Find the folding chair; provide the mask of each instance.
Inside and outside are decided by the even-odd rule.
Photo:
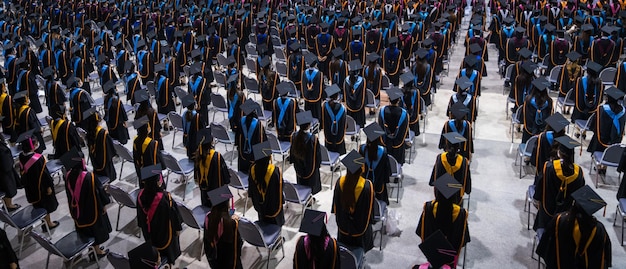
[[[245,49],[248,55],[248,56],[257,57],[258,55],[256,48],[256,36],[250,39],[251,43],[246,44]]]
[[[621,236],[620,245],[624,247],[624,228],[626,220],[626,198],[622,198],[618,200],[618,204],[616,207],[616,213],[615,218],[612,226],[616,226],[616,222],[618,217],[618,214],[621,219]]]
[[[56,159],[58,160],[50,160],[46,162],[46,166],[52,178],[57,177],[59,180],[59,184],[65,177],[65,169],[60,160]]]
[[[353,248],[351,249],[347,246],[339,245],[340,253],[340,260],[342,269],[359,269],[363,268],[365,256],[364,258],[364,252],[362,248]]]
[[[231,150],[235,151],[235,135],[230,132],[222,125],[218,123],[213,122],[210,126],[212,135],[216,140],[219,143],[221,143],[225,145],[226,151],[228,151],[227,146],[228,145],[232,145],[233,149]],[[232,162],[234,158],[231,158],[230,163],[232,166]]]
[[[72,268],[78,261],[82,260],[82,252],[88,249],[88,254],[92,254],[95,259],[97,267],[100,268],[98,258],[93,247],[95,240],[93,237],[88,237],[82,236],[75,231],[73,231],[64,236],[55,243],[44,237],[35,231],[31,231],[30,234],[33,239],[39,243],[42,247],[48,251],[48,255],[46,261],[46,269],[48,268],[50,256],[52,254],[61,257],[63,260],[63,267]]]
[[[244,199],[245,199],[245,203],[243,212],[243,216],[245,216],[246,211],[247,211],[248,199],[249,176],[241,172],[233,170],[234,169],[229,168],[230,181],[229,186],[234,188],[237,189],[238,194],[241,198],[241,196],[239,193],[240,190],[246,192]]]
[[[283,180],[283,188],[284,200],[287,202],[302,205],[301,215],[304,214],[304,210],[313,202],[312,189],[309,187],[304,185],[296,184],[291,183]]]
[[[592,172],[592,167],[596,168],[598,171],[602,166],[618,168],[622,154],[624,148],[619,144],[614,144],[609,146],[603,151],[596,151],[592,154],[591,163],[589,174]],[[600,173],[597,172],[595,178],[595,187],[598,188],[599,183]],[[618,156],[615,158],[610,158],[613,156]]]
[[[376,224],[380,224],[380,228],[375,230],[373,230],[374,234],[378,233],[380,236],[379,246],[379,250],[382,251],[382,244],[384,233],[386,219],[387,213],[387,204],[384,202],[379,201],[378,199],[374,199],[373,212],[373,223]]]
[[[184,132],[183,120],[182,116],[173,111],[172,111],[167,114],[167,116],[169,121],[174,129],[172,145],[172,149],[174,148],[175,142],[176,133],[179,132]]]
[[[286,159],[290,154],[290,152],[291,142],[287,141],[279,141],[275,134],[270,133],[266,133],[266,135],[272,149],[272,154],[277,154],[282,156],[281,172],[284,173],[285,171],[285,165]]]
[[[120,214],[122,207],[127,207],[132,209],[137,209],[137,199],[140,189],[136,189],[128,193],[117,186],[113,185],[109,185],[107,191],[113,198],[117,202],[118,206],[118,210],[116,224],[116,231],[119,231],[119,226]],[[136,213],[136,210],[132,211]]]
[[[213,114],[213,122],[215,122],[215,115],[218,113],[216,112],[220,112],[224,115],[224,119],[226,119],[229,111],[226,101],[225,97],[220,94],[216,93],[211,93],[211,103],[213,104],[212,108]]]
[[[320,145],[321,159],[322,157],[321,165],[324,166],[328,166],[330,169],[331,174],[330,189],[332,190],[333,186],[335,170],[339,167],[340,161],[340,154],[336,152],[332,152],[328,151],[326,147],[324,145]]]
[[[372,91],[368,89],[366,89],[366,102],[365,106],[369,108],[375,109],[377,111],[379,108],[380,104],[380,100],[375,99],[375,97]]]
[[[400,190],[403,186],[403,179],[404,177],[402,167],[393,156],[389,155],[388,156],[391,172],[390,181],[391,179],[390,184],[394,184],[397,186],[393,189],[397,189],[396,192],[396,200],[399,204],[399,198]]]
[[[557,98],[556,107],[555,111],[559,111],[559,106],[561,109],[559,113],[564,114],[566,106],[567,107],[572,107],[575,105],[574,96],[573,97],[574,91],[570,89],[564,97],[559,97]]]
[[[521,122],[518,118],[518,115],[520,115],[521,110],[523,107],[524,106],[519,106],[521,107],[518,107],[515,113],[511,115],[510,130],[511,139],[511,143],[513,143],[514,137],[515,125],[517,124],[521,124]]]
[[[286,62],[286,58],[285,53],[282,47],[278,46],[274,46],[274,53],[275,51],[277,61]]]
[[[288,69],[286,63],[284,62],[276,62],[275,66],[276,68],[276,72],[282,77],[286,78],[288,73]]]
[[[179,175],[183,178],[184,185],[183,196],[183,201],[185,201],[186,195],[187,186],[189,178],[193,176],[194,172],[194,162],[188,158],[185,158],[178,160],[169,153],[165,151],[161,151],[163,162],[166,167],[168,171],[166,178],[166,186],[169,181],[169,175],[172,173]]]
[[[283,257],[278,262],[285,258],[283,245],[284,243],[284,237],[281,235],[282,231],[282,227],[274,224],[269,224],[258,221],[252,222],[242,217],[239,221],[239,228],[238,228],[241,238],[256,248],[260,256],[261,254],[258,248],[263,248],[267,249],[267,253],[266,268],[269,268],[269,262],[272,252],[280,247],[282,251]]]
[[[176,204],[182,218],[183,223],[189,227],[193,229],[198,230],[198,238],[202,240],[202,233],[205,227],[204,226],[206,215],[212,210],[209,208],[201,205],[197,206],[192,210],[183,204],[177,202]],[[199,255],[197,259],[201,261],[201,257],[204,250],[204,244],[200,244],[202,245]]]
[[[614,85],[617,69],[614,67],[607,67],[601,71],[599,75],[599,77],[601,80],[603,85],[607,86]]]
[[[248,57],[248,58],[245,59],[245,64],[247,69],[250,74],[256,75],[257,72],[256,67],[256,60],[253,58]]]
[[[525,204],[524,211],[527,212],[527,230],[530,230],[530,224],[531,218],[530,220],[531,213],[531,209],[533,206],[533,199],[535,192],[535,185],[529,185],[527,192],[526,191]]]
[[[124,164],[128,162],[129,163],[134,164],[134,158],[130,150],[117,141],[113,141],[114,148],[117,154],[120,158],[122,162],[120,167],[119,178],[117,179],[121,180],[122,178],[122,171],[123,173]],[[135,186],[137,186],[140,179],[135,180]]]
[[[512,64],[508,66],[507,67],[505,73],[505,82],[511,83],[511,79],[513,68],[516,66]],[[509,87],[503,87],[503,95],[505,95],[505,92],[506,88],[509,88],[510,90],[510,85]]]
[[[214,76],[214,80],[220,89],[221,88],[225,89],[227,79],[224,73],[223,73],[218,70],[214,70],[213,72]]]
[[[561,73],[563,67],[562,65],[558,65],[554,67],[553,67],[547,79],[550,83],[555,84],[558,82],[560,73]]]
[[[51,237],[50,230],[47,224],[43,219],[47,215],[47,211],[42,208],[34,208],[31,204],[18,211],[12,215],[4,208],[0,209],[0,221],[5,222],[5,229],[7,224],[8,225],[14,228],[18,231],[20,248],[19,246],[18,258],[20,258],[22,253],[24,241],[25,236],[37,226],[36,222],[41,221],[40,225],[44,225],[44,226],[48,232],[48,236]]]
[[[346,118],[346,125],[345,136],[351,136],[353,141],[357,142],[355,148],[358,148],[360,144],[360,128],[361,128],[351,116],[347,115]]]
[[[387,90],[390,88],[390,80],[388,76],[384,74],[383,75],[381,81],[381,85],[382,89]]]
[[[519,177],[521,180],[522,176],[522,164],[524,160],[525,156],[526,157],[530,158],[536,147],[538,142],[538,138],[536,135],[529,138],[526,143],[521,143],[518,147],[518,153],[515,160],[515,164],[516,166],[519,158],[519,173],[520,171]]]
[[[596,113],[595,112],[590,115],[588,119],[586,120],[579,119],[574,121],[574,128],[579,134],[579,142],[582,146],[583,142],[583,141],[586,137],[586,132],[591,130],[591,123],[592,119],[594,119],[596,115]]]

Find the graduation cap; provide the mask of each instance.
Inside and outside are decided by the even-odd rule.
[[[183,35],[182,31],[175,31],[174,37],[177,38],[181,37],[181,39]]]
[[[456,250],[454,248],[444,235],[441,230],[438,230],[426,238],[419,246],[419,247],[426,257],[432,268],[441,268],[443,265],[452,263],[455,259],[457,254]]]
[[[411,72],[406,72],[400,76],[400,81],[405,85],[403,86],[407,86],[411,83],[412,83],[415,77],[414,76]]]
[[[523,33],[527,30],[525,28],[521,27],[519,27],[519,26],[515,28],[515,31],[518,33]]]
[[[302,218],[302,219],[299,231],[314,236],[321,236],[325,226],[326,213],[324,212],[314,210],[310,209],[306,209]]]
[[[141,91],[137,91],[134,96],[135,100],[135,102],[139,103],[144,102],[149,100],[149,96],[147,92],[144,90],[139,90]]]
[[[433,39],[429,38],[425,39],[422,43],[422,45],[426,47],[431,46],[433,45],[434,41]]]
[[[9,42],[5,45],[3,46],[5,47],[3,47],[5,51],[7,51],[14,48],[14,46],[13,42]]]
[[[229,185],[224,185],[218,188],[207,192],[207,195],[213,206],[215,206],[231,199],[233,196],[228,186]]]
[[[149,119],[148,119],[147,115],[133,121],[133,126],[135,129],[139,129],[144,126],[148,124],[149,123]]]
[[[475,55],[480,52],[482,51],[482,50],[481,46],[475,43],[471,45],[470,46],[470,53]]]
[[[247,99],[241,106],[241,109],[244,115],[248,115],[255,111],[258,113],[256,114],[260,114],[261,110],[261,108],[258,103],[257,103],[251,99]]]
[[[260,143],[253,145],[254,160],[257,161],[264,158],[269,157],[272,155],[272,150],[271,145],[268,140]]]
[[[344,52],[342,48],[338,47],[332,50],[332,52],[333,56],[337,58],[339,58],[343,56],[344,54]]]
[[[588,72],[589,70],[591,71],[596,73],[594,74],[599,74],[603,67],[599,64],[593,61],[588,61],[586,65]]]
[[[357,38],[361,36],[361,32],[359,31],[353,31],[352,33],[352,37],[355,38]]]
[[[192,66],[191,64],[189,71],[191,75],[194,75],[202,72],[202,62],[195,62]]]
[[[575,16],[575,21],[578,23],[583,24],[585,20],[585,18],[581,16]]]
[[[534,72],[537,67],[537,65],[536,64],[529,61],[525,61],[527,62],[522,63],[522,69],[529,74],[534,74]]]
[[[295,27],[290,27],[292,28],[287,29],[287,34],[288,32],[289,36],[294,36],[296,34],[296,30]]]
[[[206,42],[206,35],[200,35],[198,36],[197,36],[195,41],[197,44],[200,43]]]
[[[392,45],[390,44],[396,44],[398,42],[398,38],[396,37],[391,37],[390,39],[389,37],[388,44]]]
[[[166,67],[165,63],[159,63],[154,66],[154,72],[158,73],[159,72],[163,71],[167,68]]]
[[[503,20],[504,24],[509,25],[513,24],[515,21],[512,17],[508,17]]]
[[[41,39],[37,39],[39,40],[36,40],[34,45],[39,48],[44,44],[46,43]]]
[[[610,98],[614,100],[618,100],[624,97],[624,93],[615,87],[613,86],[612,86],[605,90],[605,94]]]
[[[201,56],[202,56],[202,51],[198,49],[196,49],[192,51],[191,54],[192,59],[195,59]]]
[[[271,64],[271,60],[269,56],[264,56],[261,60],[259,64],[261,68],[265,68],[269,66]]]
[[[546,16],[542,15],[538,17],[540,21],[547,21],[548,18]]]
[[[310,53],[305,56],[305,61],[308,66],[312,66],[317,63],[318,59],[316,58],[318,57],[313,54],[314,53]]]
[[[88,109],[84,112],[82,114],[83,120],[87,119],[93,115],[97,113],[97,109],[95,106]]]
[[[353,60],[349,62],[349,66],[348,67],[350,72],[355,71],[361,70],[362,69],[362,65],[360,61],[361,60]]]
[[[284,81],[280,83],[276,86],[276,88],[281,96],[286,95],[290,92],[291,88],[291,86],[288,82]]]
[[[83,158],[76,147],[72,147],[72,149],[68,152],[61,156],[60,160],[65,169],[69,170],[78,165],[78,164],[82,164]]]
[[[368,55],[367,56],[367,60],[369,63],[376,62],[380,59],[380,56],[376,53],[372,53]]]
[[[193,94],[188,94],[186,95],[181,97],[180,96],[183,107],[189,107],[189,106],[194,104],[195,102],[195,100]]]
[[[469,110],[462,102],[458,102],[454,104],[453,104],[450,109],[452,114],[453,115],[455,119],[462,119],[468,115],[469,111]]]
[[[55,70],[51,67],[48,67],[43,70],[43,77],[48,79],[53,77],[54,71]]]
[[[601,28],[602,32],[606,33],[606,34],[610,35],[614,32],[615,32],[620,28],[612,27],[614,26],[605,25],[605,26]]]
[[[576,148],[574,147],[580,146],[580,143],[570,137],[566,135],[562,136],[561,136],[554,139],[556,141],[563,147],[570,150]]]
[[[337,84],[333,84],[325,88],[326,96],[329,97],[330,97],[341,92],[341,91],[338,85]]]
[[[28,139],[36,137],[34,135],[35,129],[31,129],[31,130],[25,132],[19,135],[16,141],[16,143],[21,143],[27,140]]]
[[[472,86],[474,84],[465,76],[461,76],[455,80],[455,84],[462,90],[464,90]]]
[[[402,97],[403,95],[402,91],[398,88],[396,87],[392,87],[387,90],[387,94],[389,98],[390,101],[394,101]]]
[[[578,60],[582,55],[579,53],[575,51],[572,51],[567,54],[566,53],[566,57],[571,61],[574,62]]]
[[[588,185],[584,185],[584,186],[572,193],[571,195],[575,202],[575,205],[579,206],[584,212],[591,216],[596,212],[608,204]]]
[[[162,169],[161,171],[162,168],[160,164],[156,164],[158,165],[153,165],[141,168],[141,180],[159,180],[161,175]]]
[[[449,133],[442,134],[447,141],[452,144],[456,144],[464,142],[468,141],[467,140],[467,139],[457,132],[447,132]]]
[[[355,150],[353,150],[347,154],[341,161],[350,173],[353,174],[360,170],[361,169],[365,162],[365,158]]]
[[[418,49],[416,53],[419,60],[420,59],[425,59],[429,52],[427,52],[429,51],[423,48],[419,48],[421,49]],[[475,57],[471,57],[475,59],[473,60],[476,60]]]
[[[359,16],[357,16],[353,18],[352,17],[351,22],[354,24],[359,24],[357,23],[361,22],[362,18]]]
[[[592,25],[590,24],[585,24],[581,26],[581,30],[584,31],[592,31],[594,29]]]
[[[440,193],[447,199],[449,199],[461,190],[463,186],[451,175],[447,173],[445,173],[439,177],[435,180],[434,185],[435,189]],[[445,134],[450,134],[449,132]],[[458,133],[456,134],[461,136]]]
[[[115,47],[116,47],[122,44],[122,40],[120,39],[115,39],[111,44]]]
[[[112,80],[108,80],[104,85],[102,85],[103,92],[106,94],[108,94],[110,91],[115,89],[116,88],[115,85]]]
[[[370,142],[374,141],[385,134],[385,132],[380,126],[378,123],[372,123],[370,124],[364,128],[364,131],[367,137],[367,140]]]
[[[469,55],[464,58],[464,62],[470,67],[474,66],[477,62],[478,61],[475,55]]]
[[[311,124],[309,123],[313,122],[313,117],[311,111],[307,110],[303,111],[302,111],[296,114],[296,121],[297,125],[301,126],[307,124]]]
[[[236,35],[229,35],[227,39],[228,43],[232,44],[236,42],[238,38]]]
[[[323,22],[320,24],[319,25],[322,30],[326,30],[328,29],[330,25],[327,23]]]
[[[524,47],[525,48],[523,48],[518,51],[518,55],[522,57],[522,58],[529,59],[531,57],[532,53],[530,50]]]
[[[552,115],[546,119],[546,123],[551,127],[554,132],[559,132],[569,125],[570,122],[561,114],[557,112]]]
[[[204,128],[200,130],[199,130],[197,134],[197,140],[198,144],[202,145],[212,143],[213,141],[213,137],[210,128]]]
[[[544,28],[547,32],[553,32],[557,29],[556,28],[553,24],[549,23],[545,25]]]
[[[20,91],[14,94],[13,99],[15,100],[19,100],[27,97],[28,95],[28,91],[24,90]]]
[[[226,60],[226,64],[228,65],[235,64],[236,62],[236,60],[234,56],[233,55],[229,56]]]
[[[532,86],[534,86],[534,88],[540,91],[543,91],[550,87],[551,83],[547,81],[544,77],[538,77],[540,78],[535,78],[532,82]]]
[[[300,43],[298,42],[293,42],[293,43],[289,45],[289,49],[292,51],[296,51],[300,49],[301,47]]]

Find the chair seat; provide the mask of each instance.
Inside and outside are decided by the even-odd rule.
[[[19,229],[22,229],[33,224],[43,218],[47,213],[46,209],[40,208],[35,208],[29,205],[23,209],[17,212],[11,216],[12,221],[16,224]]]
[[[126,113],[128,113],[132,111],[134,111],[134,107],[131,105],[127,104],[123,104],[124,109]]]
[[[168,115],[164,114],[158,113],[157,116],[159,121],[161,122],[168,117],[166,116]]]
[[[136,189],[132,191],[129,194],[129,195],[136,206],[137,202],[137,198],[139,193],[141,189]],[[132,207],[135,208],[137,207]]]
[[[10,148],[13,158],[15,158],[19,156],[21,151],[19,150],[17,146],[11,146]]]
[[[59,171],[63,168],[63,166],[60,160],[49,160],[46,164],[46,166],[50,173],[53,174]]]
[[[521,123],[519,119],[518,118],[518,113],[516,113],[518,112],[514,113],[511,115],[511,119],[512,123],[516,124],[520,124]]]
[[[366,104],[366,107],[371,108],[377,108],[379,105],[380,101],[375,99],[373,105],[372,103],[368,104]]]
[[[604,152],[602,151],[595,151],[593,154],[594,157],[596,161],[596,163],[612,167],[616,167],[620,164],[603,160],[602,161],[602,157]]]
[[[291,142],[287,141],[280,141],[280,146],[282,150],[282,152],[278,150],[274,151],[276,153],[280,154],[284,154],[290,151]]]
[[[263,114],[259,119],[263,120],[267,120],[271,119],[272,115],[272,111],[267,110],[263,110]]]
[[[360,247],[356,247],[344,245],[348,250],[350,250],[355,257],[360,266],[360,264],[363,259],[365,254],[364,249]]]
[[[586,127],[587,120],[575,120],[575,126],[579,128],[579,129],[586,130],[585,125]]]
[[[98,180],[101,184],[101,185],[105,185],[109,183],[110,182],[110,178],[108,176],[98,175],[96,176]]]
[[[270,224],[259,221],[256,221],[255,224],[257,224],[263,235],[263,239],[264,239],[266,245],[271,248],[277,240],[281,235],[281,226],[276,225],[274,224]],[[262,247],[264,246],[259,246]]]
[[[329,159],[328,161],[322,161],[322,164],[325,165],[333,165],[337,163],[339,159],[340,155],[340,154],[336,152],[328,151]]]
[[[94,99],[94,105],[97,106],[103,106],[104,104],[104,99],[103,97],[99,97],[99,98]]]
[[[405,138],[405,142],[412,142],[415,137],[415,132],[413,131],[409,131],[409,133],[406,139]]]
[[[381,220],[387,210],[387,205],[385,202],[379,201],[378,200],[379,208],[380,206],[379,210],[374,210],[374,219],[373,217],[374,222],[377,222]]]
[[[236,171],[236,172],[239,177],[241,184],[240,186],[234,185],[232,185],[232,180],[230,186],[231,186],[238,189],[247,189],[249,185],[249,175],[239,171]]]
[[[618,203],[619,209],[622,213],[622,216],[623,214],[626,219],[626,198],[622,198],[618,200]]]
[[[526,143],[520,143],[518,147],[518,152],[520,155],[524,155],[526,148]]]
[[[39,121],[41,126],[43,127],[47,127],[48,125],[48,121],[44,118],[40,118],[38,119]]]
[[[66,258],[70,258],[81,252],[88,247],[94,244],[95,240],[93,237],[88,237],[80,236],[75,230],[62,238],[54,244],[57,248]]]
[[[312,190],[310,187],[303,185],[297,184],[293,184],[293,185],[295,189],[298,194],[298,197],[300,197],[300,201],[297,202],[301,203],[305,203],[309,198],[311,196]]]
[[[181,171],[171,171],[174,172],[176,174],[183,174],[187,175],[193,172],[194,168],[194,162],[187,158],[186,158],[179,160],[180,168],[183,170]]]
[[[192,211],[193,216],[198,224],[199,224],[201,228],[204,228],[205,219],[206,215],[212,210],[208,207],[204,207],[206,206],[198,205],[200,206],[195,207]]]
[[[534,196],[535,192],[535,185],[529,185],[528,189],[527,193],[528,191],[528,200],[532,200]]]

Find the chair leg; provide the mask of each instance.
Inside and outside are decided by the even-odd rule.
[[[122,178],[122,174],[125,161],[123,158],[122,161],[120,168],[119,176],[118,180],[120,180],[120,182]]]
[[[173,134],[172,147],[170,148],[174,149],[174,148],[175,142],[174,144],[175,141],[176,129],[175,129]]]
[[[527,230],[530,230],[530,223],[531,211],[529,202],[526,202],[527,207],[528,205],[527,218]]]
[[[247,210],[248,200],[249,200],[248,197],[248,193],[246,190],[245,202],[243,215],[244,217]]]
[[[266,269],[269,269],[269,264],[271,253],[271,249],[268,248],[268,252],[267,255],[268,253],[266,265]]]
[[[20,246],[18,256],[18,258],[21,258],[21,256],[23,248],[24,239],[26,232],[24,231],[18,231],[18,232],[20,235]]]
[[[118,211],[116,223],[116,231],[119,231],[119,226],[120,214],[122,205],[120,204],[118,204]]]

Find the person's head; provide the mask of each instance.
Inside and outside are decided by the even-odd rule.
[[[15,142],[20,143],[20,147],[23,153],[30,153],[32,152],[39,147],[39,142],[37,138],[34,133],[35,129],[27,131],[21,134]]]

